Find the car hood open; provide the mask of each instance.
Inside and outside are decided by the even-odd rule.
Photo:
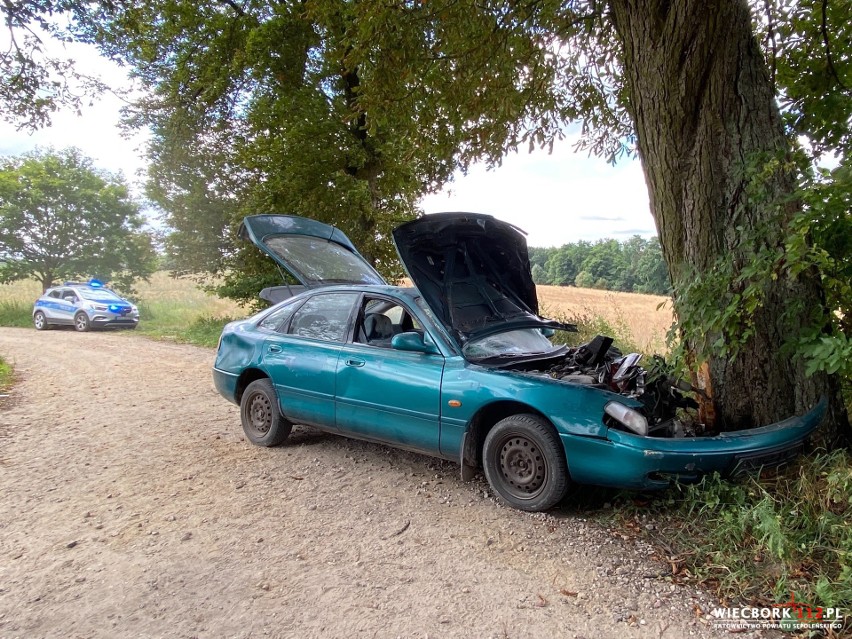
[[[383,285],[387,282],[358,252],[346,235],[335,227],[303,217],[282,215],[255,215],[244,218],[239,230],[239,236],[252,242],[269,255],[301,284],[308,289],[326,285],[347,284]]]
[[[491,334],[519,328],[574,328],[538,316],[539,307],[535,286],[533,282],[525,236],[519,229],[490,215],[467,213],[442,213],[427,215],[397,227],[392,234],[400,257],[410,277],[431,309],[462,343]]]

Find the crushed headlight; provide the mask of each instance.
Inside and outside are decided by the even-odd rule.
[[[640,435],[647,435],[648,431],[648,423],[646,418],[639,412],[619,402],[612,401],[606,404],[604,408],[605,413],[633,432]]]

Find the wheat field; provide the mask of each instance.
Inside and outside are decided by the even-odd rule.
[[[672,307],[670,298],[661,296],[571,287],[547,286],[536,286],[543,316],[562,317],[584,320],[599,317],[618,330],[619,336],[627,338],[645,352],[665,352],[666,335],[673,321]]]
[[[600,318],[618,331],[619,337],[626,338],[646,352],[665,351],[665,335],[672,321],[671,301],[666,297],[571,287],[537,286],[542,315],[553,318],[586,322],[594,318]],[[143,308],[143,320],[147,310],[162,318],[165,314],[174,315],[172,323],[186,324],[200,317],[245,317],[249,311],[231,300],[223,299],[201,290],[193,279],[185,278],[174,278],[163,272],[158,272],[151,277],[149,282],[139,282],[134,300]],[[30,304],[42,293],[38,282],[28,280],[0,286],[0,303]]]

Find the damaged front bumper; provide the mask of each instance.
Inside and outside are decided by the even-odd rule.
[[[782,464],[798,455],[804,441],[822,422],[827,410],[827,400],[823,399],[807,414],[759,428],[724,433],[714,437],[664,438],[641,436],[610,428],[605,439],[562,435],[571,477],[577,482],[609,486],[650,490],[665,488],[675,481],[694,482],[704,475],[718,472],[722,477]],[[600,462],[611,458],[612,464]]]

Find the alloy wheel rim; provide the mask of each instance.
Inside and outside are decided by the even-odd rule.
[[[79,315],[77,318],[76,323],[78,330],[82,330],[86,328],[88,324],[88,322],[87,318],[83,315]]]
[[[35,325],[37,329],[39,329],[43,328],[44,323],[44,319],[43,315],[39,314],[38,313],[35,317]]]

